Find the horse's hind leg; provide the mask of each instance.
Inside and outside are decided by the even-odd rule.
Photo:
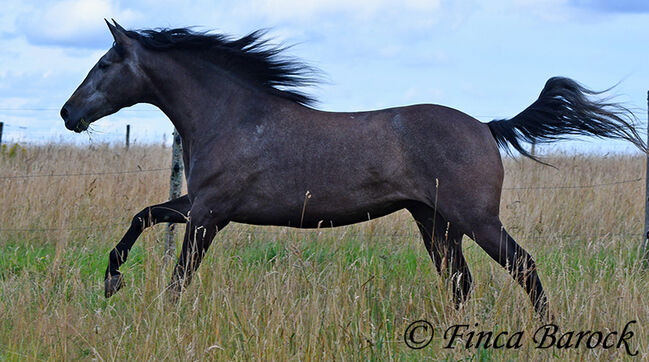
[[[490,222],[484,223],[475,228],[472,237],[479,246],[490,256],[510,272],[512,276],[525,290],[528,294],[536,311],[542,319],[547,320],[551,318],[548,308],[548,301],[537,272],[535,262],[530,254],[529,254],[519,245],[515,241],[505,230],[498,218],[492,218]]]
[[[450,279],[452,284],[455,306],[458,309],[466,300],[470,291],[472,283],[472,278],[467,264],[462,252],[462,240],[463,234],[456,226],[449,223],[439,214],[429,207],[424,205],[419,205],[409,209],[415,220],[422,236],[425,245],[434,263],[439,274]]]
[[[161,222],[180,223],[185,223],[187,219],[187,215],[191,207],[187,194],[176,199],[163,203],[146,207],[134,216],[132,220],[131,225],[120,241],[110,253],[108,265],[105,276],[105,297],[110,297],[123,286],[123,280],[119,268],[125,261],[131,248],[144,229]]]

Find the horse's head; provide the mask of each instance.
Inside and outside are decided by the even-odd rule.
[[[99,60],[93,67],[83,81],[62,108],[60,114],[69,130],[80,132],[86,130],[91,123],[105,116],[116,112],[121,109],[143,101],[145,78],[139,63],[138,51],[142,47],[136,40],[128,36],[127,31],[113,20],[114,24],[107,22],[109,28],[114,38],[114,45]]]

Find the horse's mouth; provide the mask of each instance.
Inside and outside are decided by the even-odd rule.
[[[87,130],[91,122],[88,122],[85,118],[81,118],[73,130],[74,132],[79,133],[80,133]]]

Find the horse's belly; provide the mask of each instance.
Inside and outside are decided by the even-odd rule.
[[[247,210],[239,210],[231,221],[257,225],[266,225],[285,226],[301,228],[327,228],[347,225],[362,222],[381,217],[407,207],[408,201],[389,201],[365,205],[338,205],[334,204],[324,205],[310,204],[310,199],[306,199],[306,202],[299,206],[287,207],[276,205]]]

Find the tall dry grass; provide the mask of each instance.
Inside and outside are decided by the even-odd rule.
[[[218,235],[193,283],[177,305],[168,305],[161,293],[170,277],[170,266],[162,264],[164,227],[159,225],[143,234],[123,268],[127,286],[109,301],[103,298],[102,284],[107,255],[127,227],[132,215],[147,205],[167,200],[169,173],[161,171],[122,174],[13,178],[2,177],[24,175],[79,174],[165,168],[170,165],[170,150],[154,146],[125,149],[105,146],[84,148],[53,146],[4,148],[0,162],[0,360],[54,360],[69,359],[296,360],[419,359],[592,360],[631,359],[623,349],[537,349],[530,336],[540,326],[522,289],[472,241],[466,238],[464,249],[475,280],[470,300],[460,312],[453,309],[448,285],[437,275],[408,214],[403,212],[359,225],[318,231],[231,225]],[[644,182],[644,159],[638,156],[578,156],[559,154],[547,159],[556,169],[526,161],[505,160],[506,176],[500,215],[511,234],[535,257],[558,324],[563,330],[618,330],[634,319],[631,347],[640,351],[636,358],[649,358],[648,272],[638,262],[643,220]],[[467,348],[462,344],[446,350],[443,330],[455,324],[467,324],[476,330],[524,332],[523,344],[519,349]],[[411,350],[403,343],[403,334],[408,323],[425,318],[435,326],[435,338],[425,349]],[[550,186],[608,184],[583,188],[541,188]]]

